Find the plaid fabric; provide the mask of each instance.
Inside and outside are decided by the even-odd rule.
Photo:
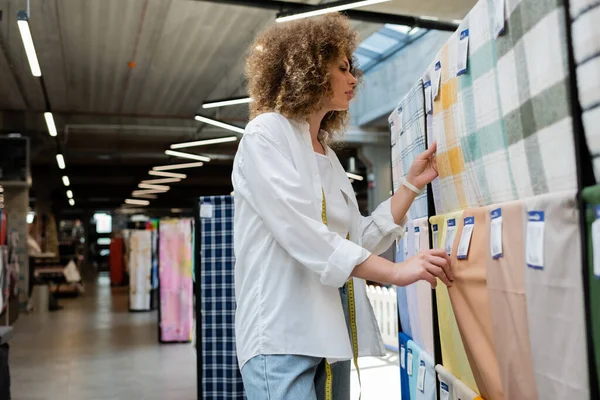
[[[600,6],[600,0],[570,0],[570,15],[572,22],[572,34],[578,81],[579,97],[583,113],[583,123],[588,146],[594,162],[594,170],[597,182],[600,178],[600,131],[598,127],[600,123]]]
[[[213,208],[213,218],[201,218],[201,246],[200,273],[201,303],[202,365],[202,390],[204,399],[244,399],[244,390],[236,353],[234,319],[236,307],[234,287],[234,270],[235,262],[233,244],[234,201],[232,196],[200,197],[200,204],[211,204]]]
[[[415,158],[426,149],[425,144],[425,119],[423,83],[419,80],[392,113],[388,120],[390,124],[391,132],[392,156],[393,186],[395,192],[400,186],[407,174]],[[421,218],[427,216],[428,211],[427,202],[427,194],[426,191],[415,199],[409,210],[409,219]]]

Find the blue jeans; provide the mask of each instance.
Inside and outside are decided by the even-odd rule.
[[[258,355],[249,360],[241,370],[242,377],[246,394],[248,400],[325,400],[325,359],[321,358],[298,355]],[[333,400],[350,400],[350,361],[341,361],[331,365],[333,378],[332,383]],[[346,285],[339,290],[348,326],[348,303]]]

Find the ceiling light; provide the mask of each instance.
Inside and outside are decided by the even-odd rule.
[[[57,154],[56,157],[57,162],[60,169],[64,169],[66,168],[64,158],[62,154]]]
[[[126,199],[125,202],[126,204],[135,205],[145,206],[149,205],[150,202],[147,200],[130,199]]]
[[[241,104],[245,104],[249,103],[253,101],[250,97],[245,97],[241,98],[235,98],[223,100],[215,101],[204,103],[202,107],[205,109],[213,108],[222,107]]]
[[[411,36],[420,31],[422,29],[418,27],[415,27],[411,29],[408,33],[409,36]]]
[[[70,186],[70,181],[68,177],[69,176],[63,176],[62,179],[64,186]]]
[[[73,197],[73,192],[71,190],[67,190],[67,197],[70,199],[74,198]]]
[[[243,134],[244,133],[244,129],[236,126],[225,123],[212,119],[198,115],[196,115],[195,118],[198,121],[232,131]]]
[[[192,163],[176,164],[163,166],[155,167],[152,169],[156,171],[161,171],[179,169],[198,167],[204,166],[202,162],[198,162],[196,163]]]
[[[57,131],[53,115],[51,112],[46,112],[45,111],[44,116],[47,126],[49,134],[54,137],[57,136]]]
[[[299,19],[312,17],[329,13],[342,11],[371,5],[390,1],[392,0],[364,0],[362,1],[352,1],[345,4],[341,4],[336,6],[328,7],[325,5],[324,7],[320,7],[311,11],[302,12],[290,15],[281,16],[276,19],[276,22],[280,23]]]
[[[172,208],[171,211],[171,213],[182,213],[183,211],[183,209],[179,208]]]
[[[462,22],[463,21],[459,19],[455,19],[451,21],[454,23],[460,25]]]
[[[179,178],[164,178],[162,179],[144,180],[140,183],[145,184],[155,184],[174,183],[179,182],[182,180]]]
[[[156,198],[159,197],[154,194],[136,194],[134,193],[136,192],[132,193],[132,197],[147,199],[158,199]],[[163,192],[162,192],[160,193],[165,193]]]
[[[170,190],[170,187],[168,186],[154,185],[141,183],[137,186],[141,189],[157,190],[161,190],[166,191]]]
[[[423,20],[435,21],[439,21],[439,18],[438,17],[430,16],[420,16],[419,18]]]
[[[193,154],[176,151],[171,150],[167,150],[166,149],[165,154],[178,157],[184,158],[201,161],[206,162],[210,162],[210,158],[204,156]]]
[[[152,170],[148,172],[149,175],[156,176],[169,177],[173,178],[186,179],[188,175],[175,173]]]
[[[24,11],[19,11],[17,15],[17,21],[18,27],[23,43],[30,67],[33,76],[38,77],[42,75],[36,52],[31,33],[29,25],[27,13]]]
[[[74,199],[69,199],[69,203],[72,207],[73,205],[74,207],[75,203]]]
[[[135,197],[139,197],[140,195],[144,196],[142,195],[162,194],[165,193],[169,190],[135,190],[132,192],[132,196]]]
[[[365,178],[359,175],[347,172],[348,173],[346,173],[349,178],[354,179],[359,181],[363,181],[364,179]]]
[[[171,145],[171,149],[175,149],[191,147],[207,145],[229,142],[237,141],[239,139],[235,136],[213,139],[203,140],[191,142],[175,144]]]

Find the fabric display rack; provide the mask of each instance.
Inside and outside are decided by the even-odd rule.
[[[423,74],[389,117],[394,191],[398,189],[416,156],[435,141],[438,176],[411,207],[406,235],[396,243],[396,261],[402,261],[427,248],[443,248],[449,254],[455,281],[449,289],[439,279],[436,290],[421,282],[397,290],[400,325],[400,366],[402,399],[520,399],[599,399],[597,366],[600,361],[600,190],[593,175],[600,175],[600,0],[479,0]]]
[[[194,221],[191,217],[181,219],[161,219],[158,225],[158,251],[159,261],[158,265],[159,297],[159,343],[175,343],[190,342],[192,338],[194,319],[194,297],[192,276],[193,272],[192,261],[193,256],[192,245],[192,237]]]
[[[234,201],[233,196],[215,196],[213,197],[201,197],[196,212],[195,246],[196,250],[195,270],[196,316],[197,325],[196,332],[198,382],[198,398],[207,400],[244,399],[244,389],[236,353],[234,317],[236,308],[234,282],[234,269],[235,263],[233,241]]]

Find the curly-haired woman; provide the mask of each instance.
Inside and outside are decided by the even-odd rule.
[[[235,286],[237,300],[236,323],[236,345],[245,388],[249,400],[325,398],[326,375],[332,374],[333,399],[348,399],[350,395],[350,363],[353,353],[348,315],[347,280],[353,279],[359,356],[384,355],[384,347],[366,291],[365,280],[404,286],[423,279],[435,286],[437,277],[450,286],[453,279],[444,250],[426,250],[402,263],[393,263],[377,255],[388,249],[405,230],[407,211],[420,189],[437,176],[433,161],[435,146],[420,155],[412,165],[404,185],[368,217],[361,217],[353,189],[337,157],[328,145],[334,134],[342,131],[347,120],[349,104],[355,93],[357,81],[352,55],[357,45],[357,35],[343,15],[332,15],[273,26],[259,36],[250,50],[247,65],[252,120],[247,126],[236,156],[232,178],[235,191],[235,242],[236,266]]]

